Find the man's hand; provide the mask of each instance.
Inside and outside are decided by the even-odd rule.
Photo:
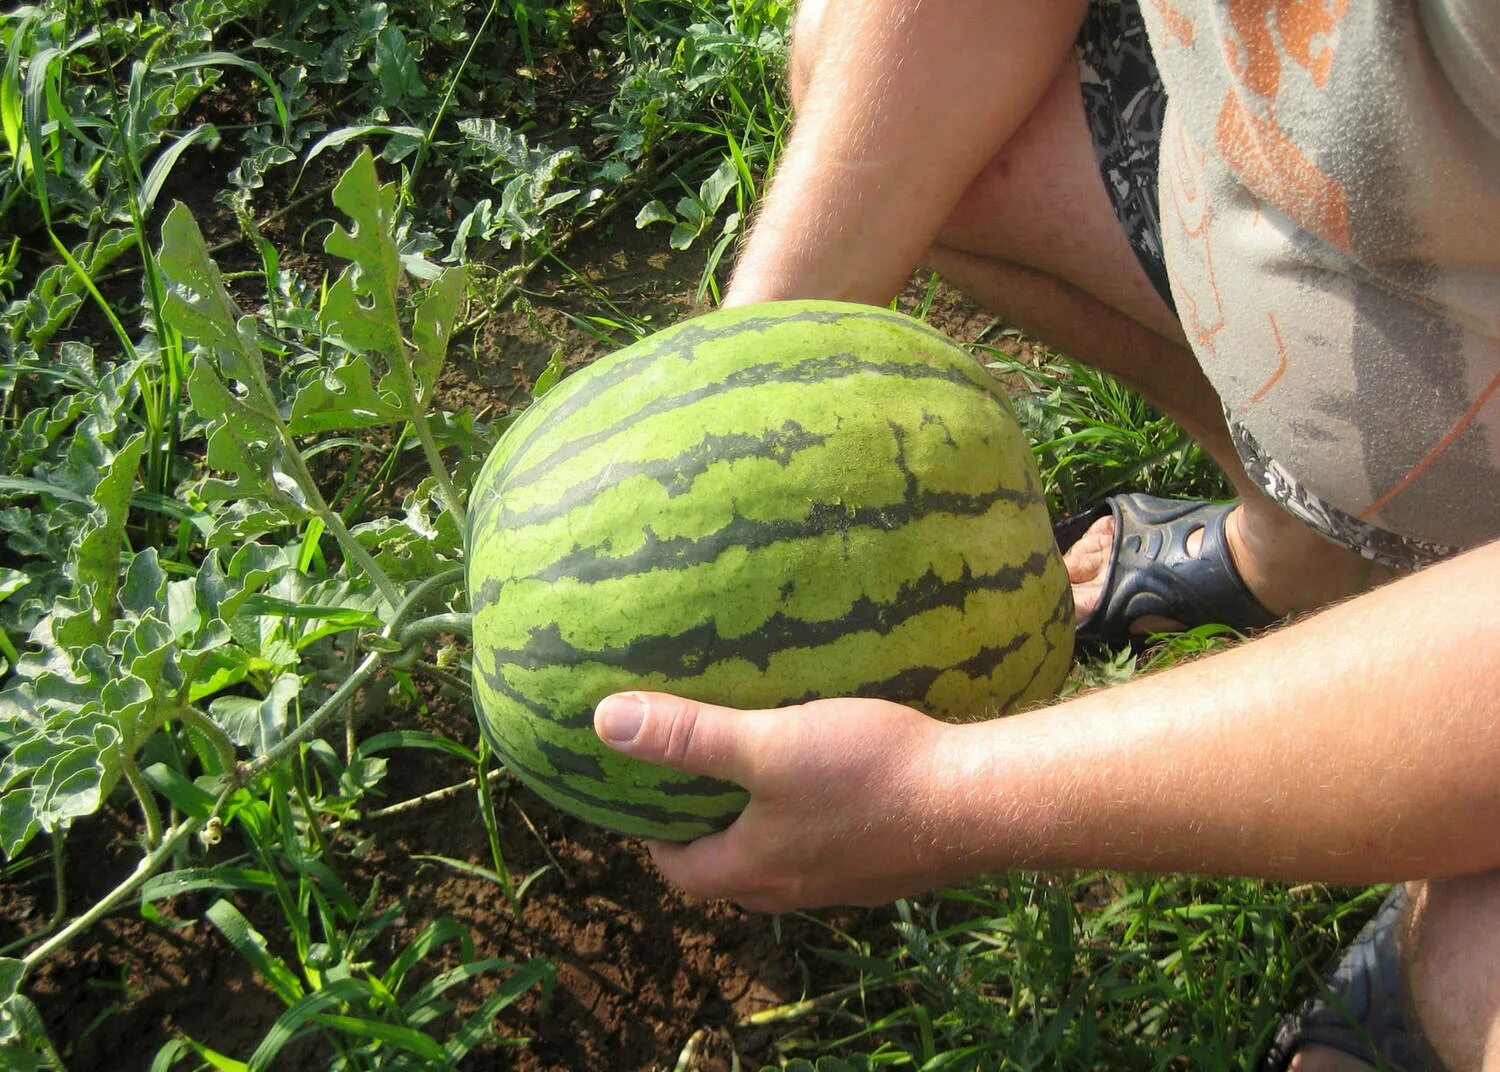
[[[948,727],[909,708],[880,700],[838,699],[767,711],[742,712],[657,693],[628,693],[605,698],[596,711],[595,730],[609,746],[643,760],[739,783],[752,794],[748,807],[729,829],[688,844],[650,843],[653,858],[665,876],[693,896],[730,899],[754,910],[779,911],[833,904],[878,904],[958,878],[941,820],[953,810],[944,800],[944,778],[937,758]]]

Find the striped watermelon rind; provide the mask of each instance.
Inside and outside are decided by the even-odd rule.
[[[1031,455],[1008,401],[991,375],[938,331],[889,310],[829,302],[787,302],[718,311],[667,329],[569,376],[514,423],[483,467],[471,499],[467,570],[474,620],[474,686],[482,730],[509,768],[546,799],[585,819],[625,834],[684,841],[726,826],[746,803],[740,787],[644,764],[604,748],[592,731],[592,708],[607,693],[632,689],[664,690],[741,708],[767,708],[830,695],[876,696],[904,702],[946,720],[989,717],[1053,695],[1071,665],[1073,606]]]

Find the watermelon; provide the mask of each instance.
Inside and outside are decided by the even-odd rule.
[[[1073,616],[1070,587],[1055,544],[1034,461],[1007,399],[989,372],[935,329],[884,308],[802,300],[717,311],[663,330],[570,376],[509,427],[476,479],[467,532],[467,585],[473,613],[474,687],[479,723],[495,751],[522,781],[564,810],[624,834],[683,841],[722,828],[742,809],[747,795],[736,785],[653,766],[606,749],[591,729],[595,703],[615,690],[659,690],[750,710],[832,696],[883,697],[949,720],[994,716],[1053,695],[1071,665]]]

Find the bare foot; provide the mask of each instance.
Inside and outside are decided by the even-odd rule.
[[[1302,1047],[1296,1051],[1288,1067],[1288,1072],[1370,1072],[1373,1066],[1352,1056],[1330,1047],[1313,1044]]]
[[[1247,587],[1264,607],[1279,616],[1306,612],[1359,593],[1395,576],[1394,571],[1374,565],[1356,553],[1333,543],[1266,500],[1252,511],[1241,505],[1227,516],[1225,534],[1230,556]],[[1109,514],[1096,521],[1063,555],[1073,589],[1076,620],[1082,623],[1102,601],[1113,546],[1114,518]],[[1141,634],[1182,628],[1183,624],[1158,616],[1144,616],[1132,624],[1132,631]],[[1187,536],[1186,549],[1193,556],[1201,549],[1203,533],[1201,529]]]
[[[1069,548],[1064,549],[1063,558],[1073,590],[1076,621],[1081,623],[1094,611],[1102,599],[1112,547],[1114,524],[1113,516],[1107,515],[1098,520]]]

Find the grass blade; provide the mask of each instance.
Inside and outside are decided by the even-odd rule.
[[[297,1002],[305,994],[302,984],[282,959],[270,953],[265,939],[236,907],[226,900],[220,899],[210,906],[205,915],[231,945],[249,962],[256,972],[282,1000],[289,1003]]]
[[[219,136],[217,128],[210,124],[201,124],[175,141],[159,154],[143,179],[137,195],[140,217],[144,219],[150,216],[157,197],[178,160],[186,150],[202,140],[217,143]]]
[[[405,1052],[420,1056],[424,1061],[441,1062],[445,1059],[445,1050],[443,1046],[421,1031],[408,1027],[339,1014],[318,1014],[309,1018],[322,1026],[329,1027],[351,1036],[367,1038],[396,1047]]]

